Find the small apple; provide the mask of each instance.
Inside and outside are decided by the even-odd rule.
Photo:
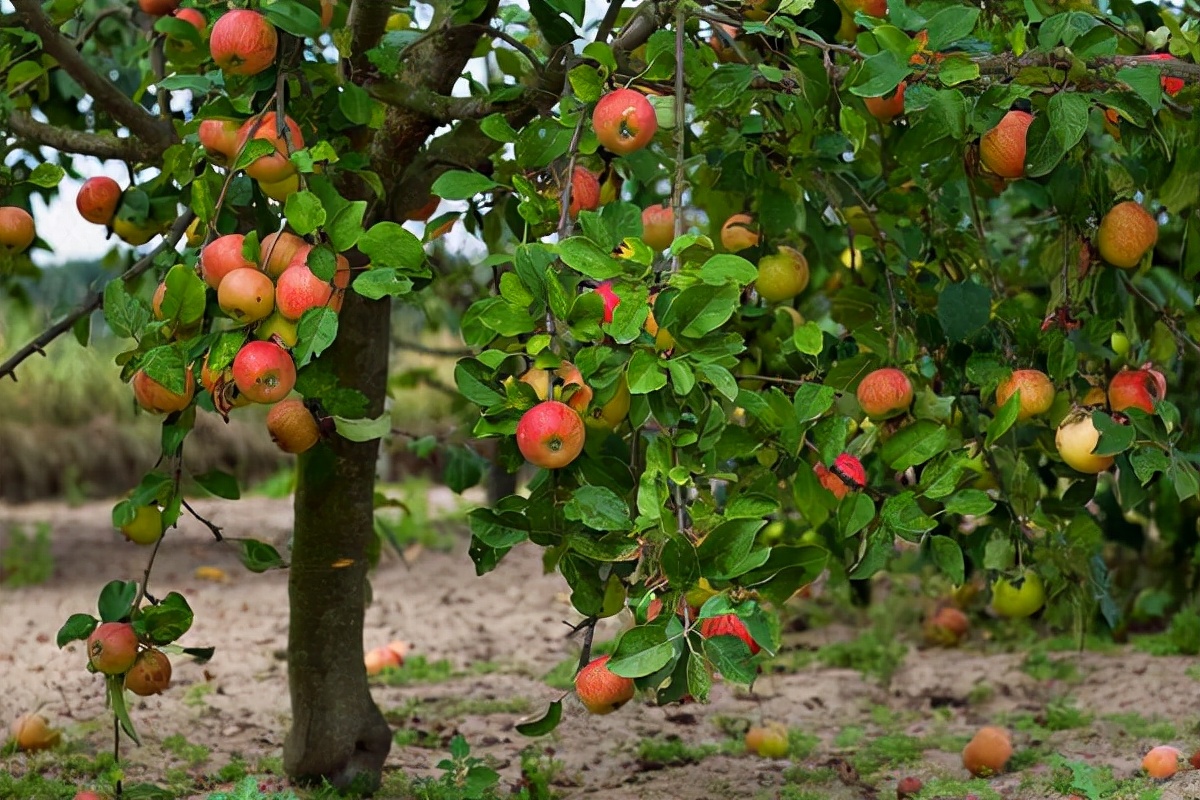
[[[779,723],[768,723],[768,725],[751,727],[745,735],[745,745],[747,750],[755,753],[761,757],[774,759],[787,757],[789,749],[788,731],[786,727]]]
[[[857,400],[865,413],[872,419],[885,419],[906,412],[913,400],[913,386],[907,375],[897,368],[881,368],[868,373],[860,383],[856,391]]]
[[[611,713],[624,705],[635,696],[635,688],[633,680],[615,675],[607,667],[610,657],[606,655],[593,660],[578,673],[574,682],[577,696],[590,713],[600,715]]]

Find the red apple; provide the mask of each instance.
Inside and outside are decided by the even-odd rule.
[[[1154,413],[1154,402],[1165,398],[1167,386],[1165,376],[1153,368],[1151,364],[1147,364],[1140,368],[1132,370],[1125,368],[1112,378],[1108,391],[1108,397],[1111,409],[1115,411],[1122,411],[1132,407],[1140,409],[1148,413]]]
[[[232,364],[232,376],[239,391],[252,402],[268,404],[282,400],[291,392],[296,380],[296,367],[289,352],[274,342],[257,340],[246,343],[237,354]]]
[[[278,41],[276,29],[258,12],[241,9],[226,11],[213,25],[209,45],[211,54],[216,65],[227,74],[245,76],[255,75],[270,67],[276,56]]]
[[[553,400],[547,400],[526,411],[519,421],[516,433],[518,447],[522,454],[532,465],[548,469],[558,469],[566,466],[576,459],[582,451],[585,437],[584,423],[579,413],[565,403]]]
[[[631,89],[620,89],[606,95],[599,100],[593,112],[593,125],[597,138],[602,146],[619,155],[628,155],[645,147],[651,141],[657,130],[657,118],[653,106],[643,94]]]
[[[867,415],[874,419],[884,419],[905,412],[913,402],[913,387],[907,375],[899,369],[891,368],[876,369],[864,377],[855,391],[859,404]]]
[[[97,176],[88,179],[82,186],[76,198],[77,209],[82,217],[89,222],[100,225],[109,225],[113,219],[122,198],[122,189],[114,179],[104,176]]]

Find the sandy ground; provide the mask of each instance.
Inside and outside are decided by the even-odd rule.
[[[834,740],[849,726],[874,731],[880,706],[903,717],[902,732],[963,734],[1006,713],[1043,713],[1050,698],[1067,695],[1098,718],[1131,712],[1172,721],[1183,738],[1172,743],[1189,753],[1195,750],[1197,682],[1186,674],[1188,658],[1154,658],[1133,652],[1055,656],[1074,660],[1080,677],[1069,684],[1036,680],[1020,669],[1023,656],[974,652],[912,649],[887,689],[853,670],[811,666],[794,673],[765,675],[751,693],[718,684],[710,704],[663,708],[635,703],[608,717],[590,717],[570,698],[560,729],[539,742],[564,764],[555,784],[560,796],[642,800],[780,796],[788,767],[815,769],[854,755],[854,745],[839,747]],[[576,621],[559,578],[542,574],[538,551],[516,549],[497,571],[479,579],[461,546],[456,553],[423,552],[410,564],[387,557],[373,578],[375,602],[367,611],[365,640],[368,647],[403,638],[429,660],[448,659],[461,669],[491,661],[495,671],[405,687],[375,686],[375,697],[385,712],[414,704],[408,723],[444,745],[457,732],[469,739],[475,755],[493,756],[507,781],[517,781],[521,750],[530,744],[512,726],[560,695],[538,678],[576,651],[563,623]],[[284,656],[286,629],[286,574],[278,571],[255,576],[241,568],[231,547],[215,543],[203,528],[191,522],[162,547],[150,591],[181,591],[197,615],[184,644],[218,646],[215,660],[203,666],[178,658],[171,692],[133,705],[144,746],[128,749],[128,780],[155,780],[180,760],[161,746],[174,733],[212,748],[213,756],[195,770],[209,773],[235,752],[252,763],[279,754],[289,715]],[[0,551],[13,523],[51,522],[55,568],[52,580],[34,587],[0,590],[0,720],[38,706],[79,750],[98,751],[110,746],[101,681],[84,669],[81,643],[59,650],[54,643],[55,630],[71,613],[93,610],[97,591],[106,579],[140,577],[147,551],[121,541],[108,526],[109,503],[70,508],[52,504],[0,507]],[[638,742],[647,738],[718,744],[728,739],[717,724],[729,718],[780,721],[818,736],[822,744],[801,763],[716,754],[690,765],[664,767],[639,759]],[[1039,746],[1073,759],[1112,766],[1117,777],[1129,777],[1153,742],[1129,737],[1106,721],[1054,734],[1048,743],[1017,733],[1017,748]],[[283,546],[291,523],[290,501],[252,499],[234,505],[220,501],[200,501],[197,508],[236,536],[251,535]],[[905,774],[966,778],[957,753],[929,749],[918,764],[874,776],[871,788],[836,782],[817,797],[894,797],[894,781]],[[427,775],[445,750],[396,745],[388,766]],[[1029,786],[1044,765],[994,779],[990,787],[1006,798],[1046,798],[1045,790]],[[525,713],[436,713],[450,702],[509,701],[525,699]],[[1187,772],[1164,784],[1161,798],[1200,798],[1200,772]],[[828,629],[788,635],[787,648],[810,648],[840,632]],[[229,580],[223,584],[194,577],[198,565],[223,569]],[[984,701],[967,699],[983,683],[994,689]],[[20,770],[22,756],[14,756],[6,768]],[[603,639],[616,632],[612,625],[597,632]]]

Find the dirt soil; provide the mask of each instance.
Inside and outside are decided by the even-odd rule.
[[[651,800],[752,797],[895,798],[895,780],[908,774],[966,779],[957,750],[927,749],[916,763],[872,774],[869,788],[858,785],[847,762],[867,740],[848,744],[838,735],[855,726],[877,732],[881,708],[890,709],[904,734],[962,736],[1004,714],[1043,714],[1050,699],[1068,694],[1095,718],[1134,713],[1173,722],[1181,740],[1164,742],[1138,738],[1105,721],[1053,733],[1045,740],[1017,731],[1016,749],[1039,747],[1085,763],[1110,765],[1117,778],[1131,777],[1148,747],[1168,742],[1190,754],[1195,748],[1197,682],[1184,672],[1193,660],[1136,653],[1054,655],[1074,661],[1078,677],[1069,683],[1036,680],[1021,669],[1023,655],[913,648],[887,688],[851,669],[806,666],[793,673],[764,675],[750,692],[718,684],[710,704],[661,708],[636,702],[607,717],[591,717],[570,697],[559,730],[539,742],[564,764],[553,787],[561,797]],[[395,746],[388,767],[429,776],[455,732],[466,736],[474,754],[493,757],[507,783],[517,782],[521,750],[531,743],[513,729],[522,717],[539,714],[560,693],[539,678],[578,650],[564,623],[577,621],[560,578],[542,574],[538,551],[519,547],[492,574],[476,579],[463,542],[454,553],[422,552],[410,564],[388,556],[373,578],[375,602],[367,611],[365,641],[368,648],[401,638],[429,660],[447,659],[467,674],[439,682],[397,687],[376,684],[373,694],[385,712],[407,706],[407,719],[442,747]],[[182,591],[196,612],[196,622],[184,644],[217,646],[215,659],[203,666],[175,658],[174,687],[165,695],[137,701],[132,710],[144,745],[127,748],[127,781],[157,780],[180,759],[161,744],[175,733],[212,750],[210,760],[192,768],[208,774],[236,752],[252,764],[279,755],[289,718],[284,654],[287,624],[286,573],[255,575],[242,569],[231,547],[215,543],[205,529],[190,520],[163,545],[151,582],[151,592]],[[40,586],[0,590],[0,719],[7,720],[38,706],[76,749],[94,753],[110,747],[101,680],[85,671],[81,642],[57,650],[54,632],[71,613],[93,610],[98,589],[106,579],[140,577],[148,551],[122,541],[108,525],[110,503],[70,508],[60,504],[0,505],[0,551],[13,523],[53,525],[54,576]],[[776,720],[819,737],[821,743],[803,759],[771,761],[730,753],[729,735],[716,723],[726,719]],[[283,547],[290,533],[291,501],[248,499],[235,504],[199,500],[197,509],[236,536],[255,536]],[[725,751],[686,765],[666,766],[639,757],[639,741],[676,738],[689,745],[725,744]],[[1005,798],[1046,798],[1045,762],[991,780],[990,788]],[[810,770],[832,767],[836,780],[810,796],[784,788],[798,767]],[[1185,771],[1161,786],[1163,800],[1200,797],[1200,771]],[[849,632],[827,628],[786,636],[786,648],[811,648]],[[487,713],[486,701],[514,701],[527,700],[523,713]],[[195,577],[198,565],[223,570],[225,583]],[[596,636],[611,639],[619,623],[609,622]],[[0,768],[21,771],[21,755]],[[455,701],[466,713],[445,710]]]

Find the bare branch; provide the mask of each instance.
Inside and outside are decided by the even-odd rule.
[[[105,133],[95,133],[62,128],[38,121],[28,111],[16,110],[11,113],[7,122],[12,134],[34,146],[52,147],[63,152],[138,163],[153,160],[155,154],[141,140],[132,138],[121,138]]]
[[[51,57],[92,96],[97,106],[130,130],[133,135],[144,143],[152,160],[158,157],[172,144],[178,141],[173,125],[168,121],[157,119],[124,93],[112,82],[93,69],[80,54],[73,43],[58,30],[42,10],[39,0],[13,0],[13,6],[24,19],[28,29],[40,37],[44,52]]]
[[[35,354],[45,355],[44,350],[50,343],[71,329],[78,320],[101,308],[103,301],[103,289],[93,293],[72,311],[44,331],[31,342],[21,348],[0,366],[0,379],[9,375],[16,381],[15,369],[23,362]],[[172,249],[185,234],[194,217],[194,212],[188,210],[174,224],[161,243],[135,263],[117,279],[128,282],[149,270],[153,265],[158,255]]]

